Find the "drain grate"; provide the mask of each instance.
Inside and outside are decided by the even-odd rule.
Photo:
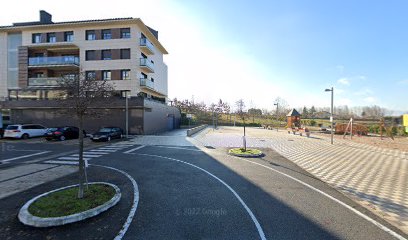
[[[214,147],[210,146],[204,146],[205,148],[210,149],[216,149]]]

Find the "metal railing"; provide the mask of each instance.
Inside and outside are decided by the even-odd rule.
[[[79,57],[75,56],[59,56],[57,57],[30,57],[29,60],[29,66],[34,66],[53,65],[79,65]]]
[[[152,43],[146,38],[140,38],[140,46],[145,47],[146,47],[152,52],[154,52],[154,47]]]
[[[50,78],[45,77],[43,78],[29,78],[28,81],[28,86],[58,86],[59,84],[59,79],[61,78],[56,78],[48,77]]]
[[[140,58],[140,66],[144,66],[150,68],[152,70],[154,70],[154,64],[147,58]]]
[[[154,89],[154,82],[153,82],[150,80],[146,78],[140,78],[140,86],[144,86],[149,88]]]

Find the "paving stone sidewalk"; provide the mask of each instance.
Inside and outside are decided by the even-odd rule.
[[[402,230],[408,234],[408,154],[397,150],[383,149],[352,142],[348,140],[336,140],[334,145],[331,145],[329,139],[324,137],[307,138],[298,135],[288,134],[286,130],[278,132],[252,128],[247,131],[250,136],[253,132],[256,137],[247,137],[247,143],[249,147],[271,148],[322,180],[328,183],[349,196]],[[229,130],[223,133],[218,131],[208,130],[194,137],[194,141],[200,146],[225,147],[242,147],[242,138],[239,133],[230,130],[234,128],[223,128]]]

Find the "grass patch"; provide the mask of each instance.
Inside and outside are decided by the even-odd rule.
[[[50,217],[58,217],[65,216],[85,211],[96,207],[101,205],[110,200],[114,196],[116,192],[114,188],[110,186],[101,184],[89,184],[89,189],[84,191],[84,199],[77,199],[78,187],[69,188],[56,192],[50,194],[46,196],[39,198],[35,202],[31,204],[28,210],[32,215],[45,218]]]
[[[233,148],[235,149],[231,149],[230,148],[229,153],[235,154],[252,155],[257,155],[262,154],[262,151],[261,151],[257,149],[251,149],[247,148],[245,152],[244,148]]]

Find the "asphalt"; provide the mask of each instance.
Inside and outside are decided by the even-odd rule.
[[[394,230],[398,231],[385,222],[369,213],[345,196],[309,174],[296,165],[269,149],[263,149],[266,155],[260,159],[251,159],[249,163],[243,159],[226,155],[226,149],[210,149],[203,151],[195,147],[147,146],[129,153],[124,153],[127,149],[94,159],[89,163],[114,167],[125,171],[135,179],[138,184],[140,198],[136,214],[126,234],[124,239],[260,239],[260,231],[265,234],[266,239],[394,239],[391,235],[330,199],[279,173],[252,163],[258,163],[297,178],[359,210]],[[133,199],[133,189],[129,180],[117,172],[90,165],[89,172],[89,181],[107,181],[118,185],[122,191],[122,199],[118,205],[99,216],[85,221],[61,227],[38,229],[25,226],[18,222],[17,215],[19,209],[26,201],[39,194],[60,187],[76,183],[77,175],[73,174],[0,200],[2,208],[0,212],[0,239],[113,239],[120,230],[129,213]],[[261,225],[258,229],[248,210],[252,213],[255,219]]]

